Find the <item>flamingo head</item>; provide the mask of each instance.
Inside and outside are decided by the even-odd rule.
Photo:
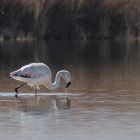
[[[62,77],[67,84],[66,87],[67,89],[71,84],[71,75],[69,71],[64,70],[60,71],[62,72]]]
[[[66,86],[67,89],[71,84],[71,82],[68,82]]]

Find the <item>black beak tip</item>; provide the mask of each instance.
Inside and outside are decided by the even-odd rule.
[[[71,82],[68,82],[66,86],[67,89],[71,84]]]

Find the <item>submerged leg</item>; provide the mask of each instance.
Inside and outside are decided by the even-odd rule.
[[[23,84],[15,88],[15,93],[16,91],[15,97],[17,98],[19,93],[18,90],[20,88],[26,84],[27,83],[23,83]]]

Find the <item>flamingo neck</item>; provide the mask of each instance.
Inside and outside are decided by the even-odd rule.
[[[60,83],[61,76],[61,72],[58,72],[55,77],[55,81],[53,83],[50,81],[47,86],[48,89],[53,90],[57,89],[59,87]]]

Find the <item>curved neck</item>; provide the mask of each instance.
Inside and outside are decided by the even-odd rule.
[[[47,88],[51,90],[54,90],[58,88],[60,84],[61,74],[60,70],[59,73],[58,71],[55,77],[55,80],[52,84],[51,80],[47,85]]]

